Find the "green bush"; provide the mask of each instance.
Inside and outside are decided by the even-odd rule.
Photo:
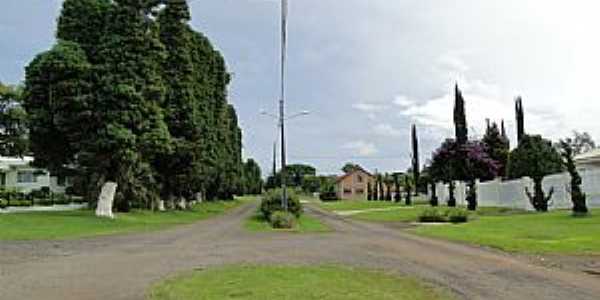
[[[29,196],[34,198],[35,199],[50,199],[50,189],[47,187],[42,187],[41,189],[33,190],[29,193]]]
[[[275,211],[271,216],[270,222],[272,227],[276,229],[292,229],[296,224],[296,218],[293,214],[284,212],[282,211]]]
[[[263,197],[260,207],[260,212],[263,214],[264,218],[270,221],[273,213],[277,211],[283,211],[282,202],[283,195],[281,189],[276,189],[268,191]],[[288,204],[288,211],[296,217],[298,218],[302,213],[303,209],[297,194],[289,190],[287,194]]]
[[[443,222],[447,222],[446,216],[439,211],[438,209],[434,208],[428,208],[424,210],[423,210],[418,217],[418,221],[424,223],[432,223]]]
[[[463,209],[449,209],[446,213],[447,219],[449,222],[454,223],[464,223],[468,222],[469,212]]]
[[[324,192],[320,193],[319,197],[321,201],[326,202],[339,201],[339,199],[336,192]]]

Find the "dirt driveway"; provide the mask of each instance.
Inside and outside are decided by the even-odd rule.
[[[249,263],[338,264],[383,269],[400,274],[406,274],[449,287],[462,299],[600,299],[600,278],[536,266],[522,259],[474,247],[416,237],[385,225],[355,221],[333,215],[313,207],[309,208],[309,213],[318,216],[333,228],[334,232],[323,234],[261,233],[246,232],[242,227],[243,220],[255,211],[255,203],[238,208],[225,216],[160,232],[97,238],[73,241],[0,242],[0,300],[35,299],[143,299],[148,288],[153,283],[178,272],[224,264]]]

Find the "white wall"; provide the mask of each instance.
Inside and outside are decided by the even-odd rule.
[[[525,177],[520,179],[507,181],[495,180],[476,184],[478,205],[484,207],[506,207],[530,210],[534,210],[526,194],[526,188],[533,194],[533,181],[529,178]],[[571,199],[569,191],[570,187],[570,175],[566,172],[545,177],[542,183],[544,191],[547,193],[554,187],[554,194],[549,205],[549,209],[568,209],[572,207]],[[589,170],[580,172],[582,179],[582,190],[587,194],[587,205],[591,208],[595,208],[600,207],[600,170]],[[466,205],[466,185],[462,182],[457,182],[455,195],[458,205]],[[436,186],[437,195],[441,203],[446,203],[449,196],[447,184],[439,183]]]

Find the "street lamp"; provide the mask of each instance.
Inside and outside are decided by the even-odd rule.
[[[310,111],[305,110],[291,115],[286,117],[285,118],[282,110],[279,115],[277,115],[270,113],[265,110],[261,110],[259,114],[270,117],[278,120],[278,126],[281,131],[281,137],[282,141],[281,146],[281,176],[282,200],[282,206],[284,211],[288,212],[287,186],[286,177],[286,159],[285,136],[285,130],[284,132],[285,121],[291,120],[301,116],[305,116],[310,114]]]

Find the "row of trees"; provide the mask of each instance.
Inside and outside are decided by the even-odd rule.
[[[119,184],[114,206],[120,211],[128,211],[132,206],[154,208],[159,199],[193,199],[201,196],[206,199],[231,199],[233,195],[246,192],[259,193],[263,189],[260,169],[254,160],[242,161],[242,134],[235,109],[227,100],[227,87],[231,79],[223,57],[203,34],[191,29],[189,8],[186,0],[65,0],[58,20],[57,43],[53,48],[36,56],[26,69],[26,79],[22,95],[0,85],[0,104],[3,108],[0,117],[0,149],[2,155],[22,155],[32,152],[35,156],[35,164],[50,170],[52,174],[73,177],[76,190],[90,199],[96,199],[102,185],[110,180]]]
[[[574,155],[595,146],[587,134],[575,133],[576,138],[563,140],[557,145],[539,135],[530,135],[525,132],[523,103],[521,96],[516,99],[515,104],[517,127],[518,146],[510,152],[509,140],[506,135],[503,120],[500,127],[495,123],[487,122],[486,132],[482,140],[469,140],[464,99],[458,85],[455,88],[455,103],[454,114],[455,138],[446,140],[433,154],[426,172],[431,177],[430,181],[433,193],[431,201],[433,205],[437,205],[434,183],[440,181],[449,184],[449,194],[448,206],[456,206],[456,200],[454,194],[454,181],[466,181],[468,188],[467,199],[469,210],[475,210],[477,206],[477,198],[475,186],[475,180],[479,179],[484,181],[500,177],[508,179],[514,179],[526,176],[532,178],[534,185],[534,192],[526,191],[534,208],[539,211],[547,211],[553,191],[546,195],[542,187],[542,181],[545,176],[563,171],[565,167],[570,172],[572,180],[571,189],[574,205],[574,211],[578,213],[586,213],[585,198],[580,188],[581,179],[577,172],[573,160]]]

